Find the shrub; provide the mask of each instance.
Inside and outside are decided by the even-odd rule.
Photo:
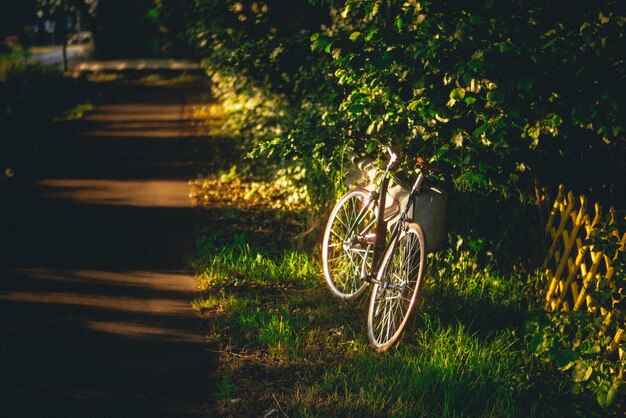
[[[208,24],[194,26],[194,35],[207,56],[207,63],[222,97],[237,102],[238,126],[255,137],[257,149],[267,156],[293,156],[312,173],[324,173],[328,184],[341,170],[345,148],[353,145],[346,135],[347,129],[359,129],[401,145],[412,155],[425,154],[450,169],[457,190],[497,191],[510,197],[517,190],[530,197],[535,184],[551,186],[566,177],[579,187],[618,201],[626,149],[622,113],[624,98],[613,86],[625,76],[618,51],[624,20],[617,1],[584,2],[575,8],[535,1],[475,2],[397,2],[376,0],[316,1],[312,7],[300,3],[229,1],[223,6],[204,0],[199,11],[216,18]],[[304,22],[298,9],[305,9],[312,17]],[[293,17],[281,21],[290,12]]]

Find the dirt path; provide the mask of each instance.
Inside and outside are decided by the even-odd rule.
[[[189,90],[172,88],[142,88],[117,85],[114,97],[81,122],[72,150],[59,155],[38,183],[4,199],[0,223],[0,416],[211,416],[214,384],[209,377],[216,364],[201,330],[201,321],[189,306],[197,286],[186,265],[192,250],[198,214],[191,204],[187,181],[194,176],[193,157],[199,143],[207,140],[194,135],[190,118]]]

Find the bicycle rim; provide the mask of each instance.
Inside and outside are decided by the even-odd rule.
[[[405,230],[389,248],[385,254],[381,267],[377,276],[377,284],[373,287],[368,314],[368,337],[371,345],[379,351],[385,351],[398,340],[415,306],[423,276],[425,259],[425,241],[422,229],[418,224],[409,224]]]
[[[375,213],[372,206],[365,207],[369,193],[363,189],[356,189],[349,192],[340,199],[332,211],[325,231],[322,252],[324,275],[327,283],[334,296],[343,299],[351,299],[360,296],[366,288],[367,283],[360,279],[363,268],[369,270],[371,263],[371,246],[360,245],[354,244],[354,237],[363,236],[374,231],[375,221]]]

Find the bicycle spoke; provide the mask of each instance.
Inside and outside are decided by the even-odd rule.
[[[381,283],[372,295],[368,317],[368,333],[371,343],[380,350],[385,350],[398,339],[407,322],[415,301],[422,271],[423,254],[421,244],[423,237],[423,232],[420,227],[413,224],[412,228],[403,233],[398,240],[387,252],[383,261],[382,269],[377,278]]]
[[[368,199],[369,192],[363,189],[356,189],[343,196],[336,205],[331,214],[325,232],[322,253],[325,279],[334,295],[344,299],[349,299],[359,296],[365,288],[366,282],[360,279],[362,270],[370,265],[371,253],[364,249],[360,237],[371,231],[375,221],[375,215]]]

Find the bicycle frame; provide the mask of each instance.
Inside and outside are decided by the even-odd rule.
[[[417,177],[411,187],[395,176],[395,171],[399,164],[399,154],[392,145],[373,140],[385,148],[390,158],[385,169],[381,170],[372,178],[371,163],[367,159],[356,161],[358,167],[366,171],[359,176],[357,185],[362,186],[365,179],[369,184],[366,190],[360,187],[349,191],[340,198],[333,208],[325,228],[322,254],[324,277],[333,295],[341,300],[352,300],[358,298],[367,287],[368,283],[372,284],[367,322],[369,343],[379,351],[385,351],[399,339],[416,304],[426,267],[426,239],[423,227],[413,219],[422,217],[423,213],[416,213],[417,200],[428,173],[438,171],[436,167],[430,166],[422,157],[417,157]],[[394,194],[388,207],[388,189]]]
[[[376,272],[378,271],[382,256],[386,252],[390,245],[395,245],[396,239],[401,230],[402,225],[406,222],[409,211],[414,204],[415,197],[421,190],[425,177],[423,170],[419,171],[417,178],[411,189],[406,204],[402,210],[397,221],[392,229],[389,240],[386,239],[387,222],[384,218],[385,205],[385,201],[390,179],[390,168],[394,161],[395,154],[392,154],[392,159],[383,173],[378,190],[370,192],[370,195],[358,214],[354,225],[359,224],[367,215],[370,205],[379,202],[375,219],[376,225],[374,236],[359,237],[360,240],[367,245],[366,255],[363,259],[363,264],[361,267],[361,275],[360,279],[372,283],[376,283]],[[373,247],[372,262],[370,270],[368,272],[366,263],[371,246]],[[348,231],[347,236],[351,236],[354,231],[352,226]]]

